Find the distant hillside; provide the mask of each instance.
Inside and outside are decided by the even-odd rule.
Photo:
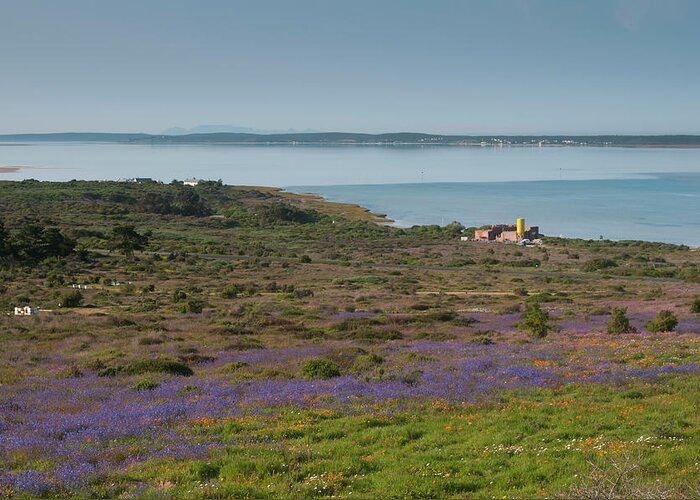
[[[23,141],[30,142],[120,142],[135,141],[152,137],[147,134],[137,133],[82,133],[68,132],[66,133],[28,134],[18,134],[0,135],[0,141],[7,142],[19,142]]]
[[[107,142],[161,144],[281,144],[342,145],[346,144],[371,145],[405,144],[411,145],[510,146],[620,146],[633,147],[637,146],[660,147],[700,147],[700,135],[644,135],[548,136],[532,136],[484,135],[480,136],[425,134],[404,132],[400,133],[372,134],[337,132],[261,134],[220,132],[216,133],[173,135],[95,133],[14,134],[10,135],[0,135],[0,141],[9,142],[26,142],[49,141],[72,142]]]
[[[188,129],[180,127],[173,127],[163,131],[161,135],[178,135],[201,134],[224,133],[262,134],[305,133],[317,132],[319,131],[309,129],[300,131],[292,129],[284,130],[273,130],[257,129],[232,125],[199,125]]]

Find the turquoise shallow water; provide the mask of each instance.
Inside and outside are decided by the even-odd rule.
[[[464,183],[393,184],[388,185],[296,186],[290,190],[318,193],[333,201],[357,203],[374,211],[386,213],[402,227],[417,224],[445,224],[455,220],[469,226],[506,222],[514,223],[516,217],[525,217],[528,224],[539,225],[542,233],[549,235],[589,238],[636,239],[700,245],[700,174],[660,174],[655,177],[641,179]]]
[[[390,216],[401,225],[459,222],[469,226],[512,221],[523,215],[530,223],[539,225],[545,234],[591,238],[640,239],[700,245],[700,149],[620,148],[581,147],[509,148],[394,146],[323,146],[141,145],[86,143],[0,143],[0,166],[23,166],[19,172],[0,172],[0,180],[37,179],[41,180],[108,179],[148,177],[166,181],[191,177],[222,180],[227,184],[289,186],[290,190],[320,193],[332,200],[357,203]]]

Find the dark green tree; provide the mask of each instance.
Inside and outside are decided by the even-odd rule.
[[[264,223],[271,224],[276,224],[282,222],[288,222],[302,224],[315,222],[319,220],[319,216],[317,212],[313,210],[305,210],[283,203],[276,202],[274,203],[260,205],[258,209],[258,214]]]
[[[531,338],[538,339],[545,338],[552,329],[550,322],[550,315],[546,311],[542,310],[539,304],[535,302],[527,305],[524,318],[518,325],[519,329],[526,332]]]
[[[147,235],[138,233],[132,225],[121,225],[113,228],[112,232],[111,241],[114,248],[121,251],[126,256],[133,256],[134,252],[143,250],[148,243],[149,239]]]
[[[456,221],[454,221],[448,224],[443,228],[443,233],[444,231],[446,237],[451,238],[457,238],[463,235],[463,232],[465,228],[462,224]]]
[[[189,187],[182,187],[178,192],[173,202],[173,210],[180,215],[200,217],[211,215],[212,212],[205,202],[193,188]]]
[[[82,303],[84,298],[82,294],[79,290],[74,290],[65,293],[61,296],[60,303],[60,307],[79,307]]]
[[[626,314],[627,310],[626,308],[613,308],[611,318],[607,326],[607,332],[610,334],[615,334],[632,333],[636,332],[636,328],[631,325],[629,319]]]
[[[6,230],[4,226],[3,222],[0,221],[0,260],[9,259],[10,255],[9,256],[10,251],[9,244],[9,234]]]
[[[62,234],[58,228],[52,227],[44,227],[38,224],[27,224],[18,231],[13,234],[10,240],[10,252],[17,261],[24,263],[34,263],[50,257],[62,257],[70,255],[75,249],[76,242]]]
[[[152,192],[148,192],[138,199],[137,203],[137,207],[139,211],[148,213],[167,214],[173,213],[173,208],[171,204],[171,199],[169,196]]]

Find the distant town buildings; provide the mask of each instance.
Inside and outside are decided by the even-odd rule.
[[[133,178],[119,178],[116,182],[121,182],[143,184],[163,184],[163,182],[152,178],[140,177],[135,177]],[[187,186],[196,186],[202,183],[209,182],[217,182],[222,185],[222,180],[216,181],[211,181],[203,179],[199,179],[192,177],[194,178],[188,178],[182,181],[175,179],[170,184],[181,184]]]
[[[151,184],[162,183],[151,178],[139,177],[135,177],[133,178],[121,178],[117,179],[117,182],[135,183],[142,184]]]

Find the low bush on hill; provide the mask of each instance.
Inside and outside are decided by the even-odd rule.
[[[340,370],[338,365],[332,361],[324,359],[314,359],[308,361],[303,365],[301,373],[303,377],[310,379],[326,379],[340,376]]]
[[[647,322],[646,327],[650,332],[658,333],[663,332],[673,332],[678,324],[678,320],[675,314],[669,310],[661,310],[651,321]]]

